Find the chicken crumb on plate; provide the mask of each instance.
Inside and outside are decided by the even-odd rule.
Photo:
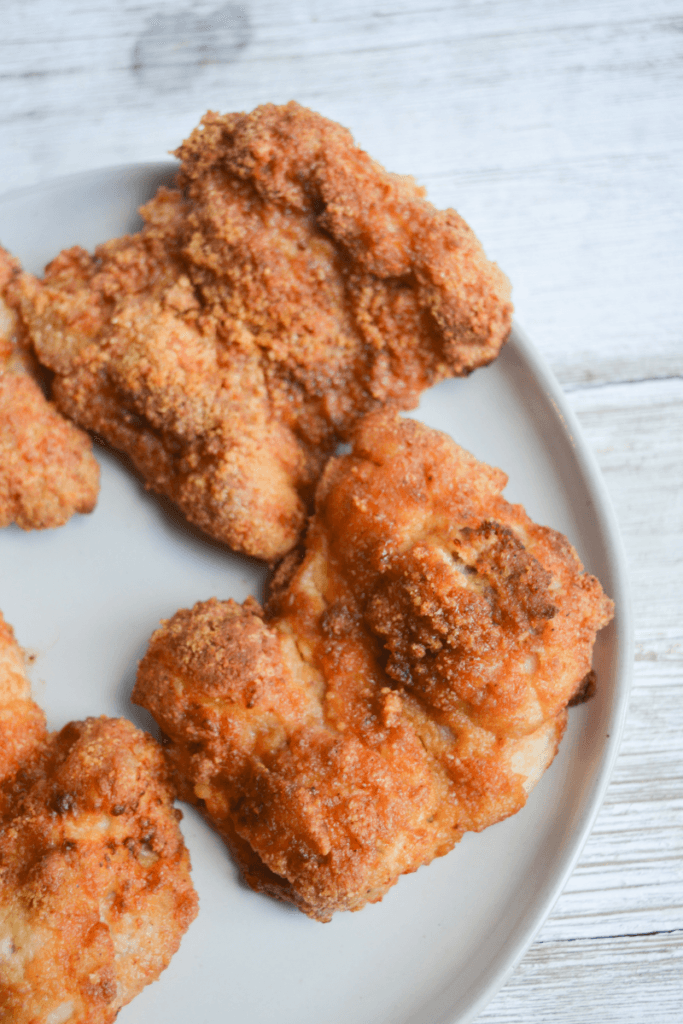
[[[424,389],[446,377],[464,375],[494,359],[510,332],[512,308],[508,281],[455,210],[437,211],[412,179],[388,173],[355,145],[347,129],[295,103],[265,105],[248,114],[208,114],[177,152],[181,165],[176,189],[162,188],[142,210],[143,231],[99,245],[92,256],[78,246],[60,253],[47,268],[43,281],[24,274],[12,289],[40,361],[54,373],[53,395],[62,412],[128,454],[151,488],[173,500],[192,523],[238,550],[273,562],[297,544],[315,486],[326,460],[363,414],[386,405],[411,409]]]
[[[45,715],[42,710],[30,697],[30,683],[26,674],[24,658],[15,638],[13,630],[0,611],[0,735],[2,739],[0,746],[0,814],[3,806],[3,784],[14,776],[22,763],[44,742],[46,735]]]
[[[0,528],[15,522],[25,530],[62,526],[75,512],[88,513],[95,507],[99,488],[99,468],[91,450],[91,442],[85,433],[66,420],[44,396],[32,373],[34,360],[28,348],[21,318],[8,300],[13,285],[21,275],[19,264],[0,247]]]
[[[162,752],[154,740],[123,719],[94,718],[68,724],[58,733],[46,734],[42,713],[30,699],[19,648],[2,619],[0,633],[0,715],[10,740],[10,759],[4,747],[0,756],[0,1019],[19,1024],[111,1024],[120,1009],[166,968],[197,911],[197,898],[191,882],[189,856],[182,840]]]
[[[467,830],[479,831],[519,810],[556,752],[567,721],[567,705],[586,687],[596,633],[612,618],[612,604],[564,536],[532,522],[521,507],[500,496],[507,479],[503,472],[479,462],[445,435],[388,411],[370,414],[356,427],[352,453],[330,460],[318,488],[315,513],[302,548],[286,557],[276,574],[265,612],[251,597],[243,605],[213,599],[178,612],[154,634],[139,670],[133,698],[153,713],[166,738],[165,749],[182,795],[198,805],[227,841],[251,886],[293,903],[312,917],[325,921],[337,910],[357,910],[380,899],[400,876],[449,851]]]

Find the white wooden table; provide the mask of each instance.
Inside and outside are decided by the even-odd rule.
[[[510,980],[479,1018],[481,1024],[683,1022],[683,280],[683,5],[675,0],[574,0],[375,0],[245,0],[227,4],[189,0],[4,0],[0,22],[0,192],[77,170],[126,161],[163,158],[191,129],[205,109],[236,110],[294,98],[349,126],[360,143],[392,170],[415,174],[438,205],[455,205],[513,281],[518,319],[547,357],[568,394],[601,465],[620,521],[632,572],[637,650],[632,704],[623,746],[606,801],[581,860],[554,912]]]

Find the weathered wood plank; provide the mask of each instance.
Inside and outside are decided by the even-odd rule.
[[[564,1021],[570,1024],[639,1024],[651,1020],[661,1024],[679,1024],[683,1016],[683,936],[679,933],[669,935],[624,937],[619,939],[589,940],[570,943],[537,943],[519,966],[507,985],[477,1019],[477,1024],[546,1024]],[[637,989],[641,998],[634,1000],[633,993]]]
[[[452,175],[439,182],[438,192],[429,181],[430,191],[441,203],[454,196],[461,213],[474,225],[513,282],[513,296],[519,320],[544,351],[561,383],[571,386],[672,376],[683,374],[683,330],[673,297],[679,289],[683,273],[681,151],[663,154],[621,154],[554,159],[516,170],[503,169],[482,180],[475,175]]]
[[[665,657],[681,660],[683,655],[683,377],[674,379],[578,390],[570,394],[570,401],[597,456],[618,515],[631,567],[639,659]]]

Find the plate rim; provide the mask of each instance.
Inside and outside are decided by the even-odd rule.
[[[591,834],[604,800],[619,752],[627,718],[632,683],[635,642],[630,580],[624,544],[612,500],[594,454],[584,437],[579,421],[545,358],[519,323],[515,319],[507,344],[518,350],[533,372],[572,446],[577,464],[588,490],[598,498],[594,508],[602,527],[602,543],[613,574],[612,599],[619,610],[614,655],[616,662],[614,693],[607,724],[609,732],[603,745],[600,763],[595,775],[591,794],[582,807],[582,826],[567,844],[559,860],[561,867],[547,894],[538,904],[536,910],[525,915],[525,922],[518,930],[520,934],[517,944],[512,941],[496,956],[476,987],[479,991],[469,1011],[457,1018],[442,1016],[434,1019],[433,1024],[472,1024],[508,980],[531,946],[559,899]]]

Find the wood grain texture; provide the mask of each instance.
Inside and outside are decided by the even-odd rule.
[[[351,127],[359,142],[392,170],[415,174],[438,205],[457,207],[513,281],[517,317],[551,362],[599,459],[621,525],[631,569],[637,648],[633,696],[623,746],[605,803],[576,870],[553,913],[515,974],[478,1020],[499,1024],[635,1024],[651,1018],[662,1024],[683,1022],[683,394],[683,334],[680,296],[683,280],[683,8],[679,0],[653,0],[647,7],[632,0],[455,0],[337,1],[185,0],[5,0],[0,45],[0,191],[31,184],[55,175],[123,161],[160,159],[188,133],[206,109],[248,109],[261,102],[296,98]]]
[[[531,1024],[564,1021],[573,1024],[639,1024],[649,1020],[662,1024],[680,1024],[682,1007],[681,978],[683,970],[683,947],[675,935],[662,934],[655,936],[638,936],[587,941],[583,943],[536,943],[504,990],[477,1019],[477,1024]],[[641,998],[633,999],[633,993],[637,990]]]

